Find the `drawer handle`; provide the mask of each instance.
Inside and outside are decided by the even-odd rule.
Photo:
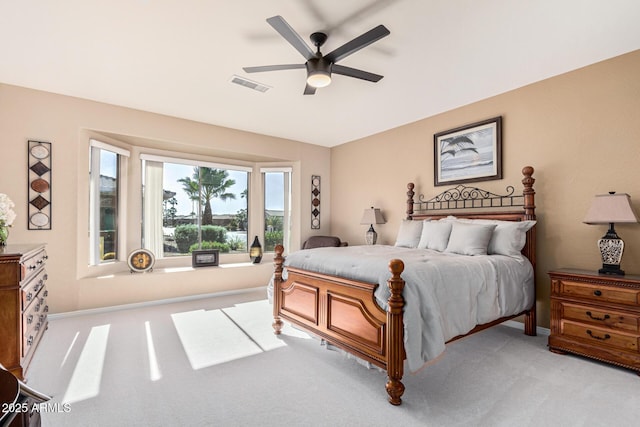
[[[30,292],[29,292],[26,297],[26,301],[29,302],[33,299],[33,294]]]
[[[592,319],[595,320],[602,321],[610,319],[610,316],[607,314],[604,315],[604,317],[601,317],[593,316],[591,312],[587,310],[586,315],[588,316]]]
[[[33,337],[34,336],[30,335],[27,341],[27,346],[31,346],[33,342]]]
[[[29,265],[28,268],[28,270],[34,270],[38,267],[35,265]]]
[[[34,315],[30,314],[27,319],[27,324],[31,324],[33,320],[33,316]]]
[[[596,290],[592,293],[596,296],[601,296],[602,294],[603,293],[599,290]]]
[[[598,336],[593,334],[591,330],[588,330],[586,331],[588,335],[595,339],[604,341],[605,340],[609,339],[612,337],[608,334],[605,334],[604,337]]]

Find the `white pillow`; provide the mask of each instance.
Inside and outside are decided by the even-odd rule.
[[[455,253],[465,255],[487,255],[487,250],[489,242],[492,236],[493,231],[497,226],[494,224],[483,224],[460,222],[451,222],[452,228],[448,244],[446,248],[445,252]]]
[[[536,224],[536,221],[523,221],[517,222],[513,221],[501,221],[494,230],[488,246],[488,254],[497,254],[511,256],[519,256],[526,242],[526,232]]]
[[[486,252],[490,255],[496,254],[510,256],[520,256],[523,248],[526,242],[526,232],[532,228],[537,222],[532,220],[518,221],[510,221],[487,219],[476,219],[458,218],[450,216],[442,220],[453,221],[457,221],[465,223],[480,224],[494,224],[497,226],[494,230]]]
[[[396,241],[395,246],[403,247],[416,248],[420,240],[423,225],[423,221],[403,220],[400,226]]]
[[[452,228],[452,222],[425,221],[423,225],[420,240],[417,246],[420,249],[433,249],[441,252],[445,250],[447,246]]]

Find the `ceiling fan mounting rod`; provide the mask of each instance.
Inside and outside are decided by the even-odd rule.
[[[320,32],[315,32],[310,35],[310,39],[312,42],[314,46],[316,46],[318,55],[320,52],[320,48],[326,41],[328,37],[327,34]]]

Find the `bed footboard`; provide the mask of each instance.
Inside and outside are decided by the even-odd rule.
[[[388,282],[391,294],[388,303],[388,311],[381,309],[376,302],[374,294],[377,284],[366,283],[288,267],[286,283],[282,278],[283,266],[283,247],[279,244],[275,249],[275,263],[273,301],[274,319],[273,326],[275,334],[280,334],[284,319],[344,350],[387,370],[388,380],[386,384],[389,402],[399,406],[405,387],[401,381],[405,356],[403,338],[403,319],[404,301],[402,294],[405,282],[400,276],[405,266],[400,260],[392,260],[389,265],[392,276]]]

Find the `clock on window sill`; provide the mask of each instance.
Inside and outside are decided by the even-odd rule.
[[[152,252],[146,249],[141,248],[133,251],[129,255],[127,260],[129,268],[131,273],[152,271],[155,261],[155,257]]]

